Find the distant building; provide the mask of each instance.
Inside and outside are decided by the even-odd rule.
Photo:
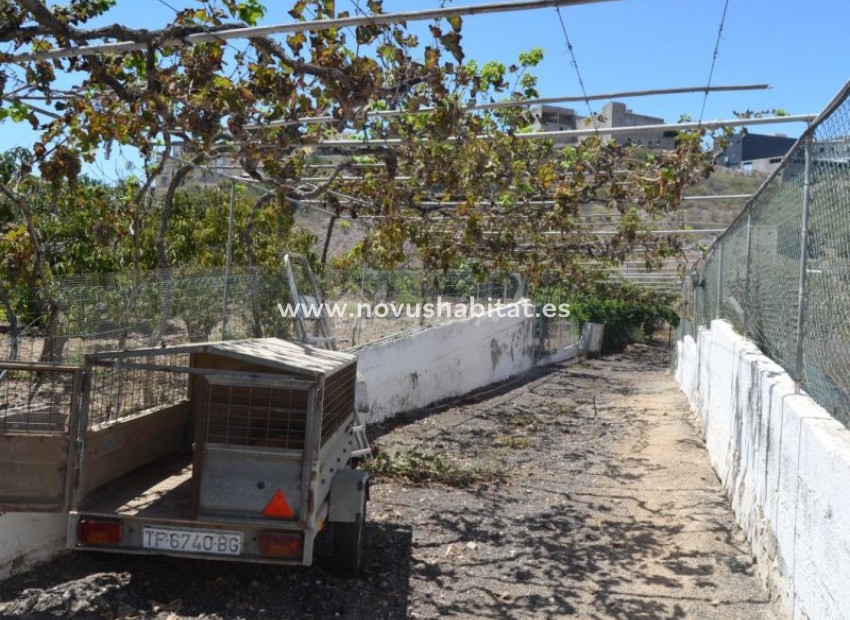
[[[665,122],[663,118],[639,114],[635,113],[624,104],[619,102],[611,102],[604,106],[597,121],[597,125],[603,140],[614,140],[622,144],[631,144],[656,149],[663,149],[670,150],[675,148],[676,130],[661,130],[650,132],[620,133],[614,135],[605,133],[604,128],[616,128],[652,125],[663,125]]]
[[[596,125],[603,140],[615,140],[622,144],[631,144],[656,149],[675,149],[676,131],[654,131],[649,133],[639,132],[612,135],[605,132],[607,128],[665,124],[663,118],[637,114],[620,102],[613,102],[605,105],[597,116]],[[593,123],[589,118],[578,115],[574,109],[548,105],[537,105],[530,108],[536,119],[534,127],[535,131],[562,131],[589,128],[593,128]],[[577,144],[582,139],[577,137],[560,137],[553,140],[557,144]]]
[[[744,134],[739,133],[732,137],[727,147],[721,155],[718,162],[722,166],[748,173],[756,172],[769,174],[773,172],[779,165],[784,157],[796,142],[796,139],[780,135],[769,135],[748,133]]]
[[[536,120],[533,126],[534,130],[544,132],[574,130],[579,128],[583,119],[579,117],[574,109],[549,105],[533,105],[530,109]],[[576,144],[580,141],[577,137],[560,137],[552,139],[555,144]]]

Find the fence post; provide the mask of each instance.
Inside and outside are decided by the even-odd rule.
[[[812,162],[812,135],[810,131],[805,137],[804,148],[803,206],[801,224],[801,237],[799,271],[796,340],[795,389],[798,394],[803,381],[803,355],[805,310],[808,257],[809,225],[811,208]]]
[[[228,302],[232,261],[233,235],[235,211],[236,193],[236,183],[231,181],[227,239],[226,246],[225,269],[225,276],[223,296],[221,339],[222,341],[226,339],[226,330],[228,314]]]
[[[718,264],[717,271],[717,287],[716,298],[715,319],[719,319],[720,316],[722,285],[723,261],[723,242],[721,241],[716,248],[718,249],[717,256]]]
[[[748,207],[747,216],[747,237],[746,248],[745,271],[744,294],[742,302],[744,335],[749,335],[750,331],[749,326],[750,285],[751,252],[752,248],[752,232],[751,211]]]
[[[692,281],[693,295],[693,313],[692,336],[696,341],[699,325],[699,319],[698,315],[699,309],[699,301],[698,296],[699,284],[699,280],[703,276],[697,271],[697,284]]]

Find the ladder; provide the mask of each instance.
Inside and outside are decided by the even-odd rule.
[[[351,453],[352,457],[364,457],[369,461],[372,457],[372,450],[366,432],[366,425],[360,417],[359,413],[355,409],[354,416],[354,424],[351,431],[355,441],[355,447]]]
[[[286,254],[284,260],[295,314],[296,324],[300,342],[307,344],[320,346],[332,350],[337,350],[336,338],[333,333],[325,305],[317,282],[307,260],[303,256]],[[354,414],[354,422],[351,428],[355,446],[351,453],[351,457],[371,459],[372,451],[366,432],[366,424],[362,420],[359,414],[355,409]],[[310,288],[309,294],[303,295],[299,292],[295,272],[295,268],[300,268],[305,276]],[[306,320],[315,321],[318,327],[319,335],[313,335],[308,332]],[[306,308],[316,308],[307,314]]]
[[[328,314],[317,282],[308,261],[303,256],[286,254],[284,260],[290,290],[299,341],[306,344],[314,345],[331,350],[337,350],[336,340],[331,327]],[[305,276],[310,289],[307,294],[300,294],[294,269],[300,269]],[[311,334],[308,330],[306,321],[316,322],[318,335]]]

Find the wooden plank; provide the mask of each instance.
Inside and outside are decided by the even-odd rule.
[[[67,448],[68,440],[65,436],[51,435],[6,434],[0,436],[0,464],[58,462],[67,456]]]
[[[3,479],[0,485],[0,496],[9,497],[34,497],[43,496],[55,499],[63,496],[65,479],[65,468],[58,466],[56,462],[47,462],[35,463],[31,462],[26,464],[13,464],[3,463]]]
[[[203,379],[199,379],[195,385],[194,398],[192,402],[193,410],[193,416],[195,421],[192,462],[192,480],[190,504],[190,518],[197,520],[200,513],[200,492],[201,478],[203,471],[203,452],[207,433],[209,396],[210,388],[209,383]],[[197,362],[197,356],[193,355],[192,360],[193,367]]]
[[[194,356],[214,356],[230,362],[253,364],[268,371],[269,367],[298,374],[324,374],[355,363],[357,358],[349,353],[316,348],[299,343],[295,343],[276,338],[263,338],[219,343],[202,343],[162,348],[97,353],[85,356],[90,363],[108,363],[117,360],[155,355],[188,353]],[[206,367],[203,363],[198,367]],[[228,368],[234,367],[228,364]]]
[[[323,375],[334,371],[350,364],[356,363],[356,357],[348,353],[327,350],[273,338],[237,341],[217,343],[209,347],[210,351],[235,359],[244,360],[255,360],[267,366],[273,366],[288,371]]]
[[[193,367],[199,369],[212,370],[235,371],[252,373],[269,374],[276,376],[284,377],[288,376],[293,378],[309,376],[308,372],[291,372],[283,375],[280,370],[262,363],[262,360],[256,359],[247,360],[243,359],[235,359],[211,352],[205,352],[197,353],[192,356],[193,362]]]
[[[114,479],[163,456],[188,447],[186,432],[191,410],[188,401],[146,415],[121,422],[89,432],[85,444],[85,456],[84,465],[86,473],[85,479],[84,496]]]
[[[69,440],[64,436],[1,435],[0,443],[0,511],[22,511],[37,508],[41,510],[63,510],[64,504]]]

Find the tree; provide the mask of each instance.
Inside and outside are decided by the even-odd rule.
[[[193,167],[225,153],[238,160],[245,173],[271,190],[275,197],[259,199],[255,212],[273,203],[288,219],[293,205],[318,200],[337,217],[378,217],[358,254],[376,266],[393,267],[414,250],[427,269],[446,269],[463,262],[481,271],[521,271],[537,282],[553,276],[573,281],[578,288],[591,281],[594,263],[616,263],[638,253],[650,268],[682,250],[679,236],[652,233],[657,221],[675,214],[685,187],[708,174],[713,162],[703,149],[704,132],[681,133],[676,151],[653,153],[593,137],[565,148],[521,137],[534,121],[526,109],[510,108],[469,112],[469,104],[501,98],[526,99],[536,94],[532,69],[542,58],[539,49],[522,55],[515,65],[464,62],[461,18],[454,17],[432,23],[428,42],[413,35],[404,24],[372,25],[249,38],[244,49],[219,40],[193,45],[180,44],[181,37],[256,24],[267,10],[258,0],[201,0],[197,8],[180,11],[171,24],[158,31],[136,30],[120,24],[94,28],[86,25],[115,5],[115,0],[76,0],[67,5],[48,5],[38,0],[0,1],[0,40],[9,47],[0,59],[1,115],[30,122],[42,132],[32,152],[44,178],[54,184],[75,181],[83,161],[93,161],[98,149],[133,144],[151,164],[128,208],[138,213],[150,185],[169,159],[173,142],[179,139],[190,155],[171,180],[159,210],[154,244],[157,267],[168,268],[177,257],[168,243],[178,188]],[[145,49],[47,60],[14,54],[96,44],[105,41],[136,41]],[[333,0],[296,0],[289,14],[297,20],[334,17]],[[303,181],[317,174],[308,164],[319,156],[335,165],[320,181]],[[328,138],[372,141],[355,151],[325,144]],[[370,14],[382,13],[382,0],[366,2]],[[365,158],[378,165],[364,173],[358,162]],[[312,124],[301,119],[322,116],[332,121]],[[38,96],[43,115],[30,107]],[[609,228],[603,236],[597,233],[601,223]],[[247,263],[256,260],[248,246]]]

